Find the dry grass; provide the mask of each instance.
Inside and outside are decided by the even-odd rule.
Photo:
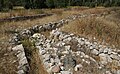
[[[2,73],[7,74],[16,74],[17,68],[17,64],[15,63],[11,63],[14,62],[16,59],[16,57],[15,57],[13,52],[9,51],[8,46],[9,48],[8,42],[10,38],[11,38],[17,28],[18,32],[19,31],[25,28],[31,27],[32,26],[38,24],[38,23],[42,25],[42,24],[53,21],[55,21],[59,18],[56,18],[56,15],[52,15],[54,16],[47,17],[40,19],[33,20],[29,20],[14,22],[15,21],[11,22],[0,23],[0,30],[1,28],[0,33],[0,55],[1,53],[0,58],[1,62],[0,63],[0,74],[4,74]],[[7,55],[8,56],[5,55],[6,53]],[[53,18],[55,19],[52,19]]]
[[[96,37],[98,40],[102,42],[105,41],[105,42],[111,44],[109,45],[114,45],[119,48],[120,48],[120,29],[116,23],[115,21],[109,21],[109,19],[101,17],[100,18],[92,17],[86,17],[88,18],[84,18],[73,21],[75,22],[69,23],[69,24],[62,27],[62,30],[68,32],[74,33],[78,35],[80,35],[87,36],[92,38]]]
[[[108,13],[109,10],[110,12],[109,8],[92,8],[88,9],[82,12],[85,14],[99,14],[104,13]]]
[[[66,17],[70,15],[80,13],[77,11],[65,11],[62,9],[58,10],[60,9],[54,9],[50,10],[48,9],[47,11],[47,9],[44,11],[51,13],[52,13],[56,14],[48,17],[45,17],[40,19],[30,20],[19,21],[15,22],[17,21],[7,22],[1,22],[0,25],[0,30],[1,28],[0,33],[0,41],[5,40],[7,39],[8,41],[9,35],[10,35],[16,31],[17,29],[19,31],[25,28],[26,28],[36,25],[43,25],[43,24],[55,21],[59,20]],[[26,12],[28,12],[27,10]]]
[[[13,52],[9,51],[8,48],[9,44],[8,41],[17,29],[19,31],[25,28],[27,28],[37,24],[41,24],[41,25],[49,22],[56,21],[71,15],[81,13],[87,14],[94,13],[99,13],[111,11],[105,8],[94,8],[90,9],[86,8],[80,8],[74,7],[76,8],[66,9],[42,9],[43,12],[48,13],[52,13],[56,14],[48,17],[45,17],[40,19],[30,20],[19,21],[15,22],[16,21],[10,22],[8,22],[0,23],[0,55],[1,53],[0,58],[1,62],[0,63],[0,74],[15,74],[16,69],[17,67],[17,63],[10,63],[12,62],[17,59],[16,58]],[[113,14],[112,14],[104,18],[101,18],[103,17],[97,19],[94,17],[83,18],[72,22],[65,26],[61,28],[64,31],[74,33],[78,35],[88,36],[95,37],[101,41],[105,40],[107,42],[111,44],[117,45],[119,48],[120,44],[120,31],[118,27],[116,25],[116,21],[117,20],[113,21],[110,20],[115,19],[117,18],[115,17],[113,19],[113,16]],[[28,15],[39,14],[39,11],[41,14],[41,10],[17,10],[19,11],[14,10],[6,13],[0,13],[0,18],[10,17],[11,16],[10,14],[12,13],[12,17],[15,13],[15,16],[21,15],[19,16]],[[47,31],[45,34],[48,35]],[[112,19],[110,19],[111,17],[112,17]],[[118,20],[117,23],[119,23]],[[7,56],[5,55],[8,54]],[[21,13],[18,13],[19,12]]]
[[[0,46],[1,44],[0,49],[0,55],[1,53],[0,58],[1,62],[0,63],[0,74],[16,74],[17,69],[17,65],[16,61],[15,63],[11,63],[14,62],[16,59],[16,57],[15,57],[13,52],[12,52],[8,49],[9,45],[8,40],[9,42],[9,40],[12,36],[16,30],[21,31],[23,29],[39,24],[40,26],[40,24],[42,25],[46,23],[49,23],[50,22],[59,20],[73,14],[78,13],[78,11],[64,11],[64,9],[43,9],[44,12],[48,13],[52,13],[56,14],[51,16],[38,19],[30,20],[18,21],[6,22],[2,23],[4,22],[1,23],[0,21]],[[38,12],[36,12],[36,10],[22,10],[16,11],[13,10],[12,12],[11,10],[12,14],[16,14],[16,16],[20,15],[23,16],[21,15],[26,15],[31,14],[29,15],[36,14],[37,14],[40,11],[42,10],[37,10],[38,11]],[[10,16],[10,12],[8,12],[6,13],[0,13],[0,18],[10,17],[8,16]],[[17,12],[22,11],[19,13]],[[48,34],[47,32],[46,35]],[[6,55],[7,53],[7,57]]]
[[[116,46],[114,47],[120,48],[120,21],[119,22],[120,17],[118,16],[119,14],[118,10],[115,12],[108,9],[105,9],[105,8],[101,10],[101,7],[100,10],[96,9],[90,9],[83,11],[84,14],[84,12],[88,14],[93,13],[95,13],[99,14],[105,12],[108,14],[104,17],[102,16],[98,18],[94,17],[96,16],[90,17],[88,17],[79,19],[67,24],[61,28],[61,30],[66,32],[73,33],[77,35],[83,36],[91,39],[92,41],[94,37],[98,40],[96,41],[100,41],[102,44],[103,42],[108,44],[109,45]],[[97,69],[95,65],[94,67],[94,63],[93,65],[87,66],[84,67],[84,70],[80,70],[79,72],[74,72],[74,74],[86,74],[90,71],[92,71],[92,74],[100,74],[104,72],[104,68],[101,70]],[[120,67],[118,66],[118,62],[114,60],[113,62],[106,65],[106,67],[110,69],[111,70],[120,70]],[[99,62],[100,58],[96,56],[91,55],[93,58]],[[88,52],[87,50],[86,52]],[[88,55],[90,55],[89,53]]]
[[[16,74],[18,63],[14,54],[16,53],[12,51],[12,52],[8,49],[10,49],[7,44],[5,45],[2,44],[1,46],[1,42],[0,45],[0,74]]]
[[[68,8],[62,9],[29,9],[27,10],[23,8],[14,8],[14,10],[11,10],[7,12],[0,12],[0,18],[6,18],[11,17],[20,16],[33,15],[37,14],[50,13],[54,13],[60,15],[64,14],[61,12],[64,12],[66,9],[68,12]],[[76,9],[76,7],[72,8],[71,6],[70,11],[73,10],[74,12],[77,11],[81,11],[87,9],[82,7],[81,8],[77,7]]]
[[[6,18],[10,17],[21,16],[30,15],[41,14],[45,12],[41,9],[42,10],[38,9],[28,9],[30,10],[22,9],[13,9],[15,10],[11,10],[7,12],[0,12],[0,18]]]
[[[25,54],[27,58],[30,68],[30,70],[29,74],[48,74],[43,65],[42,61],[40,60],[39,51],[35,46],[34,43],[29,40],[24,40],[23,42],[23,46],[25,50]]]
[[[107,64],[107,68],[109,68],[113,71],[114,70],[120,70],[120,66],[118,66],[118,64],[119,62],[115,60],[111,61],[113,62]]]

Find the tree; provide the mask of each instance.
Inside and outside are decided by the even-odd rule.
[[[65,0],[54,0],[54,3],[55,7],[59,8],[64,7],[65,7],[66,3],[65,5]]]
[[[51,8],[55,8],[54,1],[55,0],[46,0],[46,2],[45,2],[48,7]]]
[[[45,0],[25,0],[24,3],[24,7],[27,9],[32,8],[30,9],[42,8],[46,8],[47,7],[45,3]]]
[[[24,3],[24,7],[27,9],[31,8],[31,5],[30,0],[25,0]]]
[[[34,0],[35,6],[37,8],[46,8],[47,7],[45,3],[47,1],[45,0]]]
[[[4,6],[3,7],[4,1],[5,0],[0,0],[0,11],[2,11]]]
[[[9,0],[0,0],[0,11],[9,10],[9,9],[13,9],[13,5],[11,1]]]
[[[70,6],[86,6],[90,7],[101,6],[109,7],[114,6],[120,6],[120,0],[0,0],[0,11],[4,10],[8,10],[13,8],[13,6],[23,6],[27,9],[31,9],[29,8],[34,9],[39,9],[48,7],[49,8],[58,8]]]

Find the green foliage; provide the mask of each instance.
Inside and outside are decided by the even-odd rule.
[[[90,7],[101,6],[109,7],[114,6],[120,6],[120,0],[0,0],[0,11],[6,10],[13,9],[13,6],[23,6],[27,9],[34,9],[49,8],[58,8],[70,6],[86,6]]]
[[[45,8],[46,7],[45,0],[25,0],[24,3],[24,7],[27,9],[31,8],[32,9],[41,8]]]
[[[24,7],[27,9],[31,8],[31,1],[29,0],[25,0],[24,3]]]
[[[55,7],[54,2],[54,0],[46,0],[46,2],[45,2],[48,7],[50,8],[54,8]]]
[[[5,11],[11,9],[13,9],[13,3],[9,0],[0,0],[0,11]]]
[[[0,11],[4,10],[3,9],[3,4],[4,4],[3,0],[0,0]]]
[[[63,7],[66,7],[65,0],[54,0],[54,3],[55,7],[59,8]]]
[[[120,6],[120,0],[46,0],[46,5],[51,8],[55,7],[59,8],[60,7],[73,6],[86,6],[90,7],[101,6],[109,7],[114,6]]]
[[[90,3],[89,7],[95,7],[97,5],[93,2],[91,3]]]

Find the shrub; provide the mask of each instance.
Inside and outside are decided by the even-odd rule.
[[[50,8],[54,8],[55,7],[54,4],[54,0],[46,0],[46,2],[45,2],[48,7]]]

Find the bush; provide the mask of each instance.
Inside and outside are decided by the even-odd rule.
[[[7,0],[0,0],[0,11],[8,11],[9,9],[13,9],[13,5],[11,1]]]
[[[54,0],[46,0],[46,2],[45,2],[48,7],[50,8],[54,8],[55,7],[54,2]]]
[[[25,0],[23,5],[25,5],[23,6],[27,9],[31,8],[32,9],[45,8],[47,7],[45,3],[45,0]]]
[[[95,7],[96,5],[93,1],[92,4],[91,2],[89,7]]]
[[[20,5],[24,6],[26,9],[30,9],[28,8],[34,9],[49,8],[58,8],[70,6],[86,6],[90,7],[101,6],[109,7],[114,6],[120,6],[120,0],[96,0],[98,1],[94,0],[16,0],[18,1],[12,0],[0,0],[0,11],[5,10],[13,9],[13,6]]]

